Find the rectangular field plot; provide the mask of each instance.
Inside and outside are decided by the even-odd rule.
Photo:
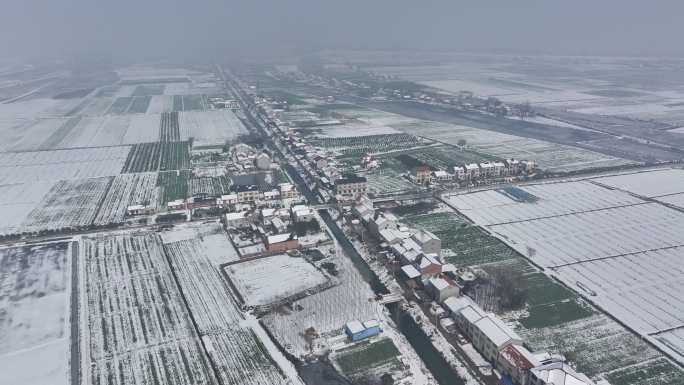
[[[87,301],[85,305],[87,314],[86,325],[88,348],[87,362],[93,384],[145,384],[149,383],[180,384],[192,383],[201,384],[215,384],[216,380],[208,358],[192,325],[191,319],[164,255],[163,247],[158,236],[150,234],[131,236],[112,236],[83,239],[82,244],[82,254],[85,260]]]
[[[258,324],[249,326],[233,299],[226,281],[222,277],[219,266],[216,262],[219,256],[209,256],[206,251],[213,249],[212,241],[194,231],[200,229],[190,227],[172,231],[164,235],[170,240],[181,238],[186,239],[165,243],[164,248],[177,275],[180,287],[184,294],[190,311],[193,315],[200,335],[214,364],[217,368],[221,382],[225,384],[242,384],[251,385],[272,384],[276,385],[289,383],[278,366],[275,365],[271,354],[281,355],[279,351],[270,352],[259,339],[252,328],[261,328]],[[215,230],[222,231],[219,225],[209,226]],[[194,233],[200,236],[196,238],[187,238]],[[235,251],[229,243],[228,246],[235,255]]]
[[[672,205],[680,208],[684,209],[684,193],[680,193],[682,194],[676,194],[660,197],[656,199],[657,201]]]
[[[225,268],[226,273],[246,304],[250,306],[262,306],[271,304],[296,295],[304,291],[321,287],[328,283],[328,278],[320,271],[305,259],[298,257],[290,257],[287,253],[230,265]],[[278,276],[277,280],[272,278]]]
[[[28,215],[21,227],[21,231],[31,233],[49,230],[72,229],[84,228],[92,224],[94,220],[101,202],[108,189],[111,178],[94,178],[70,181],[57,182],[38,205]]]
[[[645,197],[658,197],[680,193],[684,193],[684,169],[666,169],[664,170],[658,170],[598,178],[592,180],[601,184],[633,193]]]
[[[173,112],[173,97],[166,95],[156,95],[151,97],[150,103],[148,107],[147,114],[155,114],[167,112]]]
[[[94,148],[42,151],[15,153],[0,153],[0,184],[9,184],[66,180],[119,175],[129,152],[131,146],[119,146],[117,147]]]
[[[0,234],[15,234],[21,232],[21,225],[32,210],[42,201],[44,197],[51,189],[53,182],[38,182],[31,183],[4,185],[0,185]]]
[[[109,187],[95,218],[93,224],[99,226],[123,223],[125,219],[128,206],[141,204],[150,207],[157,207],[159,202],[159,189],[157,186],[157,173],[150,173],[121,174],[114,177],[110,187]]]
[[[201,111],[184,112],[179,114],[180,126],[180,134],[181,140],[187,140],[192,137],[194,140],[194,146],[213,145],[223,145],[226,141],[235,139],[237,136],[248,133],[248,131],[232,110],[223,110]]]
[[[509,191],[499,190],[490,190],[449,196],[447,200],[449,204],[478,224],[485,225],[523,221],[532,219],[550,217],[643,203],[641,200],[621,191],[609,190],[586,181],[580,181],[517,186],[513,188],[531,196],[535,199],[522,200],[517,198]]]
[[[557,267],[569,264],[676,246],[684,244],[684,214],[655,203],[613,208],[562,216],[545,218],[507,224],[489,226],[490,230],[518,251],[540,265],[547,267]]]
[[[371,289],[358,272],[349,258],[343,255],[339,249],[334,255],[321,261],[332,263],[338,272],[336,278],[340,283],[327,289],[295,301],[289,305],[267,314],[261,320],[272,334],[289,353],[298,356],[306,356],[309,352],[308,344],[304,337],[305,330],[312,327],[322,336],[342,335],[345,322],[356,319],[363,320],[378,319],[382,317],[382,307],[375,301],[369,300],[375,296]]]
[[[39,245],[0,249],[0,307],[2,315],[0,319],[0,384],[47,384],[66,385],[68,381],[69,323],[69,299],[71,248],[71,242],[63,242]]]

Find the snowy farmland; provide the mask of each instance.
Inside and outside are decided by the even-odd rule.
[[[0,383],[7,384],[48,385],[48,384],[65,385],[69,383],[69,293],[71,249],[71,243],[64,242],[20,247],[0,249],[0,307],[2,315],[0,319]]]
[[[298,376],[292,366],[272,344],[265,335],[261,325],[255,322],[249,322],[241,312],[232,297],[228,286],[221,274],[217,256],[208,255],[205,251],[215,249],[209,244],[215,244],[216,239],[198,233],[199,228],[185,227],[165,234],[164,249],[177,276],[180,288],[185,295],[189,310],[193,315],[200,336],[214,365],[218,368],[221,383],[232,385],[253,384],[299,384]],[[219,230],[213,234],[218,236],[218,231],[222,231],[218,224],[209,225],[210,229]],[[193,234],[199,235],[195,238],[187,238]],[[229,243],[228,248],[233,249]]]
[[[97,214],[99,205],[107,191],[111,178],[92,178],[72,181],[63,181],[56,183],[39,204],[28,215],[21,227],[22,232],[33,233],[48,230],[75,229],[81,228],[91,225]]]
[[[156,208],[159,204],[160,194],[159,188],[157,184],[158,173],[151,172],[146,173],[120,174],[113,178],[111,185],[107,191],[94,220],[94,225],[103,225],[123,223],[126,215],[127,207],[134,205],[144,205],[148,207]]]
[[[655,202],[642,200],[622,191],[608,188],[592,183],[610,184],[647,195],[663,193],[678,185],[663,182],[669,189],[664,191],[662,184],[654,183],[652,179],[667,176],[672,170],[650,173],[630,174],[584,181],[519,186],[510,197],[494,189],[449,197],[449,203],[454,207],[519,252],[581,294],[587,299],[666,351],[679,361],[684,362],[684,342],[680,335],[684,316],[684,303],[678,294],[684,290],[684,221],[684,213]],[[640,176],[652,182],[643,186],[634,179]]]
[[[225,268],[226,273],[235,286],[246,305],[253,306],[259,306],[268,305],[286,299],[304,291],[314,289],[327,283],[329,279],[305,259],[301,257],[292,257],[286,254],[280,254],[273,256],[252,260],[230,265]],[[273,280],[277,276],[279,280]]]
[[[684,193],[684,169],[664,169],[660,170],[655,170],[604,177],[593,179],[597,183],[629,192],[641,196],[651,198],[655,198],[682,193]]]
[[[374,296],[370,287],[363,279],[349,258],[342,254],[341,249],[336,248],[334,255],[322,261],[334,263],[338,272],[337,278],[341,283],[330,288],[293,302],[288,309],[269,313],[261,319],[274,336],[288,352],[298,357],[309,353],[304,335],[305,330],[312,327],[322,336],[326,338],[342,334],[344,326],[350,320],[382,319],[382,306],[371,300]]]
[[[64,150],[42,151],[14,153],[0,153],[0,184],[9,184],[68,180],[118,175],[121,171],[129,153],[131,146],[121,146],[117,147],[95,148],[84,148]]]
[[[246,134],[247,130],[242,123],[237,117],[233,111],[225,109],[220,110],[206,111],[187,111],[180,113],[180,132],[181,140],[186,140],[193,137],[195,146],[212,145],[223,145],[226,141],[235,139],[239,135]]]

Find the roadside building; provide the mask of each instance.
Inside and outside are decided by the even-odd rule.
[[[232,205],[238,203],[238,195],[236,194],[230,194],[226,195],[222,195],[219,199],[219,205]]]
[[[428,285],[429,289],[435,300],[440,303],[451,297],[457,297],[460,293],[460,289],[453,280],[447,278],[441,277],[437,277],[428,279]]]
[[[257,185],[237,185],[235,188],[237,197],[239,202],[252,202],[256,201],[259,197],[260,193]]]
[[[464,180],[466,171],[464,166],[454,166],[453,169],[454,178],[458,180]]]
[[[388,228],[380,231],[380,238],[389,246],[397,244],[401,242],[405,239],[409,237],[408,233],[392,228]]]
[[[493,164],[488,162],[482,162],[484,163],[480,163],[480,176],[486,178],[490,178],[494,176],[494,170],[495,168]]]
[[[348,176],[335,180],[335,193],[341,195],[346,196],[358,194],[365,194],[367,190],[367,180],[365,177],[361,177],[353,175]]]
[[[441,252],[441,240],[435,235],[431,232],[424,230],[420,230],[414,234],[410,237],[422,248],[423,253],[428,254],[435,254],[439,256]]]
[[[127,215],[130,216],[146,215],[150,214],[154,212],[154,208],[148,207],[144,205],[132,205],[127,207]]]
[[[493,172],[493,176],[496,177],[502,177],[507,175],[507,169],[506,165],[502,162],[493,162],[492,164],[494,168]]]
[[[429,166],[425,165],[420,165],[415,167],[412,171],[411,177],[415,183],[423,185],[429,184],[432,180],[432,172]]]
[[[577,372],[565,362],[554,362],[552,363],[546,364],[533,368],[529,372],[529,382],[525,385],[594,385],[596,384],[583,374]]]
[[[186,209],[186,203],[183,199],[179,199],[177,200],[171,201],[167,203],[167,209],[170,210],[182,210]]]
[[[514,344],[522,344],[522,339],[513,330],[497,317],[493,314],[489,314],[473,323],[473,334],[471,338],[473,345],[482,355],[488,361],[494,363],[498,357],[500,350],[509,345]]]
[[[281,199],[292,199],[297,197],[297,192],[293,185],[290,183],[282,183],[278,185]]]
[[[476,179],[480,177],[480,169],[478,165],[479,164],[473,163],[472,164],[468,164],[464,166],[465,172],[465,179],[469,180],[473,180]]]
[[[383,212],[377,211],[373,217],[368,224],[368,228],[372,235],[376,237],[380,237],[380,231],[392,228],[396,228],[398,219],[396,216],[388,212]]]
[[[305,205],[296,205],[291,208],[292,216],[294,222],[308,222],[315,219],[315,215],[314,210],[309,207]]]
[[[439,182],[448,182],[452,180],[453,179],[453,175],[443,170],[436,170],[438,171],[434,171],[432,176],[434,181],[435,180]]]
[[[422,253],[418,261],[418,269],[421,273],[423,280],[426,281],[431,278],[434,278],[440,275],[442,271],[442,264],[438,259],[436,254],[426,254]]]
[[[251,224],[251,219],[248,215],[248,211],[242,211],[238,212],[234,212],[225,214],[224,219],[227,228],[237,228],[246,227]]]
[[[526,385],[528,377],[529,370],[541,364],[531,352],[523,346],[519,344],[512,344],[503,348],[500,352],[496,365],[502,376],[502,383],[505,385]]]
[[[298,248],[299,244],[296,234],[292,233],[284,233],[266,237],[266,247],[269,252],[282,252]]]

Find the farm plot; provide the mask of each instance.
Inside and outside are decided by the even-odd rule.
[[[25,220],[31,211],[41,202],[52,186],[54,182],[36,182],[34,183],[3,185],[0,186],[0,235],[13,234],[18,234],[21,230],[21,225]]]
[[[161,114],[153,114],[149,113],[147,114],[139,114],[127,116],[130,120],[129,124],[122,142],[122,144],[131,144],[155,142],[160,140],[159,134],[159,130],[161,118]]]
[[[9,184],[56,181],[119,175],[130,150],[130,146],[118,146],[116,147],[72,149],[13,153],[0,153],[0,185]]]
[[[407,155],[422,163],[430,166],[435,169],[450,170],[455,166],[461,166],[468,163],[479,163],[485,161],[494,161],[498,159],[489,155],[481,154],[467,150],[463,150],[450,146],[441,145],[439,146],[432,146],[422,149],[404,151],[400,151],[399,154]],[[389,154],[384,156],[396,156],[397,154]]]
[[[206,111],[208,108],[208,103],[206,95],[173,95],[173,112],[190,111]]]
[[[147,110],[151,100],[151,96],[135,96],[130,106],[126,112],[130,114],[133,113],[145,113]]]
[[[240,259],[238,254],[220,223],[217,222],[213,223],[202,222],[199,224],[195,224],[182,226],[176,225],[173,231],[162,232],[161,236],[164,244],[167,244],[187,240],[198,241],[200,255],[205,256],[213,266],[217,267],[223,264],[236,261]]]
[[[3,139],[0,148],[4,151],[26,151],[37,150],[41,148],[45,139],[50,137],[54,132],[59,131],[60,127],[68,123],[70,119],[66,118],[44,118],[42,119],[13,121],[8,125],[4,127],[4,123],[0,122],[0,127],[4,128],[0,132]]]
[[[263,306],[284,300],[305,291],[318,290],[328,283],[328,278],[320,271],[305,259],[300,257],[292,257],[286,254],[272,256],[243,262],[227,266],[224,270],[236,288],[245,304],[251,306]],[[272,280],[274,276],[279,276],[279,280]]]
[[[566,182],[523,185],[515,187],[521,193],[535,198],[523,200],[518,198],[509,191],[497,189],[449,196],[447,200],[449,204],[463,214],[467,216],[477,224],[486,225],[515,222],[598,210],[617,207],[641,204],[645,202],[621,191],[606,189],[586,181]]]
[[[188,180],[190,177],[190,170],[180,170],[182,171],[160,172],[158,174],[157,184],[160,188],[160,205],[165,206],[168,202],[179,199],[186,199],[188,196]]]
[[[84,228],[92,224],[101,203],[110,185],[111,177],[95,178],[57,182],[37,206],[29,214],[21,226],[22,232],[31,233],[45,231],[65,229],[75,229]]]
[[[162,142],[161,148],[160,171],[179,170],[185,170],[190,168],[190,142]]]
[[[158,236],[151,234],[137,235],[117,235],[94,238],[83,238],[82,251],[85,262],[87,301],[85,305],[87,314],[83,330],[87,330],[88,353],[85,357],[90,371],[89,376],[93,384],[148,384],[153,383],[176,384],[196,383],[201,384],[215,384],[216,380],[208,358],[194,329],[189,314],[165,257],[163,247]]]
[[[152,143],[142,143],[133,145],[123,166],[122,173],[131,173],[155,171],[159,170],[159,162],[160,160],[162,143],[158,142]]]
[[[195,146],[223,145],[228,141],[233,140],[240,135],[249,133],[248,131],[232,110],[224,110],[200,111],[193,111],[180,113],[180,135],[182,140],[187,140],[192,137]]]
[[[99,208],[93,224],[97,226],[102,226],[123,223],[125,219],[127,207],[133,205],[140,204],[150,207],[157,207],[159,200],[159,189],[157,186],[157,173],[152,172],[148,173],[122,174],[114,178]]]
[[[390,338],[370,343],[363,343],[335,352],[333,359],[339,366],[344,374],[353,378],[372,370],[378,370],[389,366],[394,367],[399,367],[402,365],[398,358],[401,354]]]
[[[244,320],[216,264],[204,254],[203,242],[198,239],[188,239],[165,244],[164,248],[175,271],[181,288],[185,296],[190,311],[194,316],[199,333],[207,347],[207,352],[217,368],[222,384],[257,384],[264,385],[289,383],[278,366],[274,364],[271,354]]]
[[[162,95],[164,94],[164,90],[166,86],[163,84],[145,84],[137,86],[133,92],[133,96],[151,96]]]
[[[312,327],[322,336],[327,337],[341,334],[345,323],[352,319],[365,320],[382,318],[382,308],[377,302],[369,300],[375,295],[347,257],[341,254],[341,250],[336,249],[336,255],[323,260],[334,264],[338,274],[336,278],[340,283],[328,289],[295,301],[291,305],[265,315],[262,320],[271,333],[288,352],[296,356],[303,356],[309,353],[308,345],[304,337],[305,330]]]
[[[179,124],[179,117],[178,112],[172,112],[168,113],[161,113],[161,120],[159,137],[161,142],[168,142],[179,141],[181,140]]]
[[[173,112],[173,105],[174,101],[173,97],[165,95],[156,95],[151,97],[150,103],[148,107],[147,113],[152,114],[157,114],[167,112]]]
[[[0,318],[0,382],[6,384],[49,384],[64,385],[68,384],[68,363],[69,341],[68,318],[70,271],[69,264],[71,253],[71,242],[61,242],[29,246],[0,249],[0,309],[4,309]]]
[[[679,193],[684,193],[684,169],[666,169],[662,170],[657,170],[597,178],[591,180],[603,185],[630,192],[634,194],[650,198],[662,197]]]
[[[403,193],[414,192],[420,190],[420,187],[403,177],[400,172],[393,169],[380,168],[382,169],[370,172],[366,176],[368,183],[368,188],[369,192],[378,195],[393,195]]]
[[[122,114],[126,113],[133,102],[134,98],[129,96],[124,97],[119,97],[112,103],[107,112],[107,114]]]
[[[343,154],[348,155],[355,155],[362,156],[369,153],[378,153],[415,147],[428,144],[429,143],[423,143],[413,135],[399,134],[374,135],[348,137],[314,138],[307,140],[310,144],[315,146],[337,150]],[[347,131],[348,134],[352,132],[357,133],[354,131]]]
[[[442,242],[442,248],[447,249],[442,256],[444,262],[454,264],[459,267],[470,266],[502,261],[517,257],[516,253],[505,244],[496,238],[489,235],[478,227],[469,224],[455,214],[446,212],[447,213],[438,213],[415,215],[402,218],[402,221],[413,227],[433,232]]]
[[[232,183],[229,177],[222,175],[221,176],[211,177],[194,177],[188,180],[189,187],[188,188],[189,195],[193,196],[197,195],[218,196],[228,194],[230,193],[230,187]]]

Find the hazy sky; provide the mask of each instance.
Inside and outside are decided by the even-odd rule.
[[[563,54],[684,56],[684,46],[678,42],[684,34],[684,1],[678,0],[474,0],[464,1],[344,0],[336,1],[286,0],[276,1],[182,0],[0,0],[0,46],[2,57],[70,55],[76,53],[108,53],[114,57],[132,60],[223,56],[232,51],[236,55],[293,50],[300,52],[325,48],[394,49],[417,49],[490,52],[533,52]]]

